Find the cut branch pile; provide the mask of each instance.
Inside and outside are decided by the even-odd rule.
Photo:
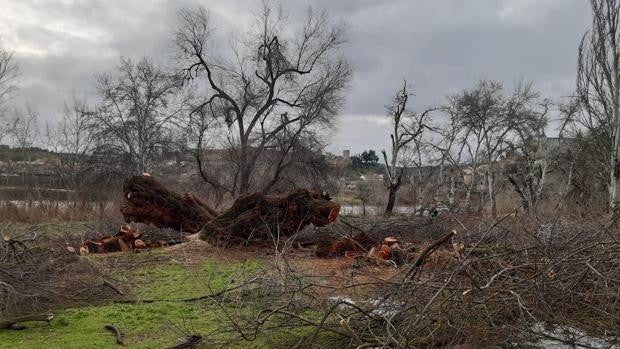
[[[431,241],[420,242],[414,258],[407,258],[403,265],[390,273],[378,273],[376,268],[336,272],[318,282],[315,271],[293,266],[289,273],[268,275],[262,280],[263,290],[242,293],[262,296],[242,299],[256,309],[256,314],[248,316],[231,315],[235,325],[247,320],[246,326],[234,328],[244,335],[267,331],[276,326],[314,327],[309,335],[298,340],[299,347],[315,347],[322,333],[343,337],[344,346],[351,343],[358,348],[472,348],[514,347],[516,342],[525,347],[617,348],[620,343],[620,303],[618,293],[620,286],[620,237],[617,231],[602,230],[598,224],[565,222],[556,220],[543,222],[506,216],[497,222],[482,221],[458,234],[453,231]],[[308,308],[317,312],[318,316],[308,316]],[[284,260],[282,270],[290,266]],[[296,280],[283,286],[284,280]],[[408,251],[407,245],[403,243],[403,250]],[[236,310],[244,305],[236,303]]]
[[[20,321],[48,321],[48,314],[39,314],[53,308],[80,304],[85,301],[92,302],[108,298],[110,294],[109,287],[102,287],[101,279],[106,280],[106,273],[89,259],[81,258],[70,252],[68,247],[61,238],[46,236],[45,240],[39,237],[45,235],[37,233],[38,226],[26,227],[23,232],[17,232],[7,233],[0,241],[0,328],[18,329]],[[32,317],[33,313],[39,315]]]

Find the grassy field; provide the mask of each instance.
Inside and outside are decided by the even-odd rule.
[[[90,305],[60,309],[50,309],[56,316],[50,324],[33,322],[26,323],[27,329],[20,331],[0,330],[0,348],[42,348],[56,349],[89,348],[117,348],[113,335],[104,329],[105,324],[112,324],[123,331],[128,348],[165,348],[179,343],[189,334],[201,334],[204,339],[203,347],[256,348],[287,347],[287,338],[293,339],[295,335],[284,330],[274,331],[268,336],[259,336],[251,342],[240,340],[235,332],[226,329],[226,312],[238,312],[234,304],[221,303],[216,299],[187,300],[215,294],[260,272],[264,262],[257,258],[224,258],[210,255],[209,247],[200,246],[189,251],[184,249],[156,250],[140,254],[127,253],[85,257],[109,269],[116,282],[127,293],[123,300],[109,300]],[[131,303],[121,303],[130,298]]]

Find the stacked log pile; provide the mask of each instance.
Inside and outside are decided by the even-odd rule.
[[[138,251],[147,248],[153,248],[157,247],[168,246],[175,243],[170,241],[146,240],[142,238],[142,233],[136,230],[132,229],[130,225],[126,224],[119,229],[118,233],[113,236],[108,235],[95,239],[87,240],[80,248],[80,255],[86,255],[92,253],[127,252],[125,251]]]

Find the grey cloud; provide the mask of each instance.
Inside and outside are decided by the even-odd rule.
[[[388,126],[368,117],[383,118],[385,106],[404,77],[412,83],[415,91],[414,105],[417,110],[443,102],[445,96],[470,86],[481,78],[503,80],[508,86],[520,79],[532,79],[547,97],[557,98],[571,93],[574,83],[577,45],[589,22],[588,2],[579,0],[358,0],[306,0],[282,3],[292,17],[303,12],[307,6],[327,9],[332,18],[348,23],[350,31],[344,54],[356,68],[350,93],[329,149],[340,152],[344,146],[357,152],[369,147],[379,150],[387,144]],[[22,66],[24,86],[18,100],[38,106],[43,115],[54,115],[61,109],[63,100],[70,98],[72,92],[93,94],[93,74],[114,69],[120,56],[139,58],[144,55],[152,56],[158,63],[170,60],[171,35],[176,19],[177,8],[202,4],[210,9],[219,34],[244,32],[257,5],[254,0],[232,0],[64,1],[2,0],[26,11],[0,16],[8,24],[1,27],[12,31],[0,34],[25,47],[38,48],[47,53],[39,55],[17,49],[16,56]]]

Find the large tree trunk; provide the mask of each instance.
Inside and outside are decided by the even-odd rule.
[[[609,32],[610,51],[612,54],[612,67],[611,88],[612,94],[613,138],[613,144],[611,160],[610,196],[609,205],[611,214],[615,213],[618,207],[618,199],[620,187],[620,54],[617,41],[617,30],[618,20],[615,16],[613,25],[610,25]]]
[[[124,187],[124,200],[121,206],[120,210],[124,217],[126,222],[137,222],[175,229],[197,234],[204,225],[217,216],[218,213],[192,194],[186,194],[182,195],[169,190],[164,187],[151,176],[135,176],[125,182]]]
[[[488,195],[491,205],[491,214],[493,218],[497,218],[497,210],[496,199],[494,191],[494,177],[493,173],[491,169],[491,165],[489,162],[488,166],[489,170],[488,171],[487,177],[488,191]]]
[[[390,184],[388,188],[389,192],[388,199],[385,211],[385,216],[390,216],[393,212],[393,211],[395,204],[396,197],[396,193],[398,189],[398,186],[391,184]]]
[[[324,226],[334,222],[340,212],[340,205],[331,201],[330,197],[324,193],[301,189],[284,196],[267,196],[260,193],[256,193],[238,198],[229,210],[207,223],[201,231],[201,238],[210,241],[226,244],[242,243],[251,240],[260,240],[291,236],[302,228],[311,223],[317,226]]]

